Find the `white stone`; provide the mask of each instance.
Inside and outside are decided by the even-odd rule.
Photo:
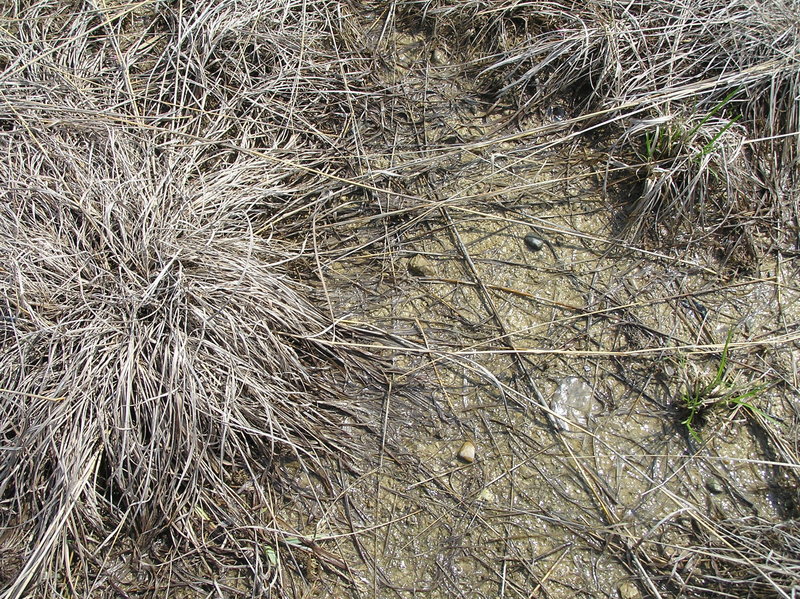
[[[585,428],[589,427],[591,414],[598,409],[599,404],[593,397],[593,388],[583,380],[577,377],[565,377],[554,393],[550,403],[552,412],[551,419],[557,427],[565,431],[575,431],[579,430],[575,425]]]

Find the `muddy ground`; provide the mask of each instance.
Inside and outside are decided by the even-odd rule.
[[[793,597],[800,588],[799,420],[800,298],[798,250],[782,251],[793,232],[732,228],[677,218],[658,220],[636,203],[651,182],[643,159],[618,160],[624,110],[611,127],[589,109],[581,88],[538,104],[525,85],[501,94],[502,64],[483,74],[478,59],[481,32],[436,30],[398,12],[420,13],[422,3],[318,4],[321,17],[304,3],[109,2],[92,4],[15,3],[4,22],[4,134],[8,134],[9,156],[49,157],[47,135],[77,142],[63,163],[100,166],[97,183],[62,193],[88,203],[99,188],[109,208],[137,206],[140,176],[157,229],[160,205],[208,209],[207,220],[179,217],[209,231],[205,250],[263,235],[251,246],[271,249],[257,268],[315,299],[313,323],[334,323],[306,335],[261,324],[243,332],[231,316],[236,357],[246,358],[255,334],[273,336],[300,357],[290,373],[250,363],[248,385],[232,375],[220,383],[225,407],[207,409],[228,419],[249,385],[290,378],[299,405],[313,413],[311,428],[290,423],[273,437],[238,422],[246,464],[226,462],[227,419],[206,447],[205,430],[192,430],[220,489],[200,489],[177,508],[163,497],[129,498],[87,460],[80,489],[58,505],[45,485],[25,501],[54,517],[39,533],[16,489],[4,488],[3,503],[20,511],[4,528],[0,578],[18,596],[61,588],[75,596],[469,598]],[[153,252],[154,289],[171,268],[203,269],[165,243]],[[507,12],[508,49],[532,17],[521,2]],[[10,185],[49,198],[57,177],[44,168],[41,180]],[[48,586],[16,579],[24,561],[48,568]],[[154,392],[138,402],[172,406],[172,391],[156,371]],[[241,212],[247,231],[213,228],[231,205]],[[146,461],[137,465],[160,484],[173,482],[169,468]],[[181,463],[170,491],[199,484]],[[170,457],[181,458],[183,429],[176,425]],[[24,389],[5,392],[38,400],[64,399]],[[154,517],[137,525],[126,510],[132,506]],[[120,299],[98,301],[100,317]],[[235,283],[213,292],[235,299]],[[729,222],[755,222],[756,214],[740,214]],[[26,425],[5,434],[11,447]],[[116,151],[134,165],[120,171]],[[317,398],[317,377],[331,387]],[[129,257],[139,261],[139,247],[131,241]],[[208,323],[231,304],[222,300]],[[98,270],[114,280],[115,265]],[[131,321],[154,320],[134,310]],[[319,439],[334,429],[343,439]],[[214,363],[200,369],[213,380]],[[477,48],[456,45],[473,37]],[[300,406],[287,417],[302,420]]]
[[[452,50],[419,34],[395,31],[381,40],[390,55],[382,74],[399,107],[383,140],[366,148],[362,171],[375,187],[394,191],[343,198],[344,224],[323,232],[337,259],[319,264],[331,310],[347,321],[392,331],[398,350],[390,353],[399,373],[371,424],[384,443],[372,456],[351,456],[360,475],[340,474],[343,506],[324,513],[296,513],[293,525],[305,535],[336,539],[324,544],[360,582],[351,588],[329,568],[321,578],[308,577],[307,592],[314,596],[333,596],[327,586],[338,579],[338,593],[364,597],[667,597],[722,592],[741,597],[756,588],[771,594],[771,575],[736,585],[723,582],[751,560],[750,550],[774,527],[798,517],[797,470],[779,465],[791,461],[796,448],[775,441],[797,429],[799,299],[796,258],[769,255],[739,263],[713,235],[687,249],[624,239],[625,202],[635,184],[621,176],[613,190],[606,187],[606,140],[578,132],[582,122],[566,100],[540,110],[515,110],[487,102],[449,59]],[[690,422],[684,395],[712,383],[723,361],[723,381]],[[312,498],[316,484],[304,474],[295,484]],[[474,463],[457,457],[464,443],[475,444]]]

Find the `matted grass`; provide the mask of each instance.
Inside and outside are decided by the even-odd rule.
[[[796,257],[798,253],[798,26],[793,3],[653,2],[337,2],[333,1],[25,2],[5,4],[0,21],[0,256],[0,583],[3,597],[308,596],[330,584],[354,596],[460,596],[468,587],[492,596],[724,596],[744,589],[752,596],[789,596],[797,582],[797,412],[790,399],[797,388]],[[717,360],[725,344],[713,327],[734,324],[744,332],[730,343],[731,358],[747,379],[769,388],[767,411],[717,410],[719,425],[689,439],[662,388],[679,393],[666,362],[684,365],[689,382],[708,380],[688,366]],[[729,484],[720,505],[733,510],[725,520],[702,505],[715,499],[686,472],[728,473],[720,464],[725,446],[728,431],[742,424],[758,458],[741,458],[763,472],[780,517],[743,516],[747,504]],[[606,427],[578,445],[551,400],[559,391],[553,380],[587,379],[601,398]],[[436,470],[436,456],[480,433],[476,466]],[[636,474],[641,501],[605,484],[608,455]],[[662,439],[623,434],[631,413],[636,423],[663,421]],[[544,238],[537,258],[509,250],[529,232]],[[611,579],[578,578],[587,563],[613,565]],[[766,288],[767,325],[746,306]],[[746,301],[734,296],[739,286],[754,290]]]

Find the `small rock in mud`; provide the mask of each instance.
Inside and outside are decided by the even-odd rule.
[[[551,416],[553,423],[559,428],[565,431],[576,431],[575,425],[587,428],[592,412],[596,410],[598,402],[593,399],[593,388],[583,380],[577,377],[567,377],[561,381],[553,396],[551,402],[551,408],[553,412]]]
[[[473,463],[475,459],[476,449],[474,443],[470,441],[465,441],[462,445],[458,453],[458,458],[462,461],[468,463]]]
[[[625,581],[620,584],[618,588],[618,592],[620,599],[641,599],[641,594],[637,587],[633,583],[629,581]]]
[[[431,54],[431,63],[436,66],[440,66],[446,64],[447,60],[447,55],[443,50],[439,48],[435,48]]]
[[[717,495],[723,493],[724,490],[721,484],[717,480],[712,478],[706,482],[706,489],[712,494]]]
[[[565,121],[568,117],[567,111],[561,106],[553,106],[546,109],[546,116],[550,121],[557,122]]]
[[[423,256],[418,254],[411,258],[408,263],[408,270],[412,275],[420,277],[433,277],[435,273],[433,266],[433,262]]]
[[[535,251],[540,251],[544,246],[544,240],[536,235],[532,233],[525,235],[524,240],[525,244],[530,250]]]

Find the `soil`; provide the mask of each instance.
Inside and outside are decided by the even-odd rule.
[[[673,249],[620,240],[618,222],[624,210],[600,183],[606,164],[598,141],[576,136],[574,143],[548,146],[577,127],[561,104],[542,111],[511,111],[489,103],[449,58],[455,52],[421,33],[397,32],[382,38],[392,52],[382,78],[399,96],[411,124],[396,123],[395,145],[375,152],[362,175],[374,177],[399,194],[375,194],[350,224],[329,232],[331,248],[353,247],[346,257],[322,265],[321,276],[335,312],[363,325],[393,331],[397,348],[385,350],[399,373],[370,425],[383,439],[382,448],[354,460],[359,476],[341,475],[345,506],[306,520],[305,534],[330,539],[324,547],[342,559],[360,582],[339,591],[367,597],[598,597],[683,596],[714,571],[704,553],[712,550],[716,532],[746,523],[777,523],[798,515],[795,473],[769,464],[779,460],[769,433],[796,429],[798,339],[792,325],[800,315],[800,289],[795,286],[797,262],[766,256],[747,273],[733,269],[708,244]],[[685,394],[713,382],[721,362],[727,362],[718,396],[708,397],[689,430]],[[456,457],[465,440],[476,444],[476,461],[467,464]],[[307,582],[317,596],[328,596],[336,568],[329,568],[325,584]],[[544,242],[540,249],[525,239],[533,234]],[[746,540],[730,550],[744,556]]]

